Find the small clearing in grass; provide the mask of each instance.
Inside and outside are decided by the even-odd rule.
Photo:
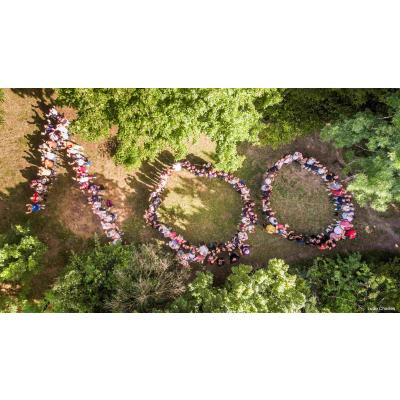
[[[324,230],[334,219],[334,207],[330,200],[325,184],[316,176],[295,164],[291,164],[282,168],[277,174],[273,184],[273,188],[271,198],[271,206],[279,222],[283,224],[289,224],[290,228],[300,233],[309,234],[317,234]]]
[[[240,221],[242,203],[239,195],[229,184],[218,179],[210,179],[202,177],[196,177],[186,170],[172,175],[168,183],[164,200],[159,209],[160,220],[169,226],[173,227],[194,245],[202,241],[208,243],[213,241],[224,242],[232,238]]]

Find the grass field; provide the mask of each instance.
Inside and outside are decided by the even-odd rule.
[[[40,130],[43,125],[43,110],[51,100],[52,93],[48,91],[19,91],[6,90],[4,106],[5,112],[5,123],[0,128],[0,231],[5,231],[14,223],[30,223],[33,231],[49,246],[44,269],[32,282],[31,297],[38,297],[55,279],[62,271],[71,250],[80,251],[90,245],[94,233],[102,234],[98,224],[81,194],[65,170],[60,169],[58,178],[50,194],[47,209],[39,215],[25,216],[24,207],[29,197],[27,181],[34,176],[39,158],[35,150],[40,138]],[[241,204],[239,195],[227,184],[220,181],[194,178],[186,171],[171,177],[161,211],[162,219],[183,233],[185,237],[194,243],[202,241],[225,240],[231,237],[239,220]],[[125,232],[127,242],[144,242],[161,239],[158,235],[144,224],[143,213],[147,206],[148,195],[157,179],[157,175],[163,166],[173,161],[167,152],[154,162],[146,163],[136,172],[115,165],[107,152],[105,143],[91,143],[75,138],[82,144],[93,163],[93,170],[98,176],[98,180],[106,186],[108,195],[114,202]],[[281,170],[275,182],[272,203],[280,219],[300,232],[318,232],[333,219],[332,208],[324,188],[315,176],[289,165]],[[276,150],[267,148],[244,145],[239,149],[246,157],[245,163],[236,175],[244,179],[252,190],[252,194],[259,208],[261,178],[266,169],[285,153],[296,149],[319,159],[332,170],[340,173],[340,153],[313,135]],[[384,214],[378,214],[369,208],[357,209],[357,225],[359,236],[358,240],[342,242],[333,253],[344,253],[352,251],[394,253],[398,254],[400,220],[398,209]],[[258,267],[264,266],[269,259],[275,257],[282,258],[290,262],[302,262],[321,253],[312,247],[300,247],[294,243],[266,234],[260,225],[250,239],[253,254],[242,261]],[[198,142],[190,146],[191,158],[195,161],[213,161],[214,145],[203,137]],[[218,280],[222,280],[229,271],[229,265],[222,268],[210,268],[216,275]],[[74,116],[73,110],[66,110],[68,116]],[[262,218],[261,211],[257,207],[260,223]]]

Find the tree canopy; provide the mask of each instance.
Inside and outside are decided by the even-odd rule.
[[[232,268],[232,272],[228,277],[223,287],[213,287],[213,275],[209,272],[200,272],[189,286],[185,294],[173,302],[170,308],[171,312],[299,312],[306,306],[306,297],[296,276],[288,273],[288,266],[283,260],[271,259],[267,268],[258,269],[254,273],[251,266],[245,265],[240,265]]]
[[[262,126],[260,110],[280,101],[279,91],[275,89],[164,89],[153,89],[59,89],[58,94],[58,103],[77,108],[79,119],[72,124],[72,131],[93,139],[109,134],[110,128],[115,124],[118,128],[115,158],[116,162],[131,167],[138,167],[142,161],[153,160],[164,150],[171,151],[176,158],[183,158],[187,153],[187,145],[198,138],[200,134],[205,134],[216,143],[217,168],[234,170],[240,167],[243,159],[237,152],[237,144],[245,141],[256,142]]]
[[[281,100],[266,107],[261,106],[259,109],[262,114],[265,125],[260,135],[261,143],[274,147],[287,143],[293,140],[297,137],[306,135],[319,130],[328,122],[332,122],[343,116],[350,116],[359,111],[363,111],[368,107],[374,108],[381,103],[388,91],[384,89],[305,89],[294,88],[290,89],[279,89]]]
[[[46,295],[50,310],[54,312],[148,312],[172,300],[183,292],[186,274],[183,270],[175,268],[175,262],[172,255],[164,253],[158,246],[150,245],[102,245],[96,241],[95,248],[82,255],[73,254],[66,268],[66,272]]]
[[[219,89],[196,88],[180,89],[166,88],[138,89],[58,89],[58,104],[74,107],[78,113],[78,119],[72,124],[72,131],[91,139],[107,136],[113,126],[117,127],[115,155],[116,162],[131,167],[138,167],[143,161],[154,160],[163,150],[168,150],[177,158],[182,158],[187,155],[187,147],[189,143],[198,139],[200,134],[205,134],[216,143],[216,166],[221,169],[233,171],[241,166],[244,158],[237,153],[237,145],[243,142],[260,143],[276,147],[281,144],[289,142],[299,136],[307,134],[322,128],[325,123],[337,120],[340,116],[348,116],[381,103],[382,99],[388,91],[384,89]]]
[[[345,257],[317,257],[312,264],[297,268],[297,274],[289,273],[289,267],[282,259],[271,259],[266,267],[253,271],[251,266],[241,265],[233,268],[222,287],[213,286],[213,275],[209,272],[200,272],[188,286],[186,292],[172,303],[168,310],[174,312],[332,312],[376,312],[384,310],[397,310],[400,306],[398,266],[400,261],[396,259],[384,263],[366,262],[358,252]]]
[[[347,149],[346,156],[348,164],[345,168],[355,174],[355,179],[348,187],[362,206],[369,205],[377,211],[385,211],[391,203],[400,203],[400,93],[396,92],[387,96],[384,102],[386,107],[374,111],[368,110],[357,113],[351,117],[343,118],[325,127],[321,132],[323,140],[332,141],[336,147]]]
[[[310,267],[307,268],[306,279],[307,283],[316,299],[316,306],[322,312],[371,312],[378,311],[382,307],[392,307],[399,304],[399,281],[389,275],[373,271],[372,266],[362,258],[359,253],[354,253],[346,257],[326,258],[319,257],[315,259]]]
[[[0,282],[20,282],[30,276],[41,268],[42,258],[46,250],[46,246],[35,236],[32,235],[29,228],[19,225],[15,225],[10,233],[0,235]]]

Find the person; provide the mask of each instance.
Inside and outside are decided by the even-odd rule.
[[[210,243],[206,246],[208,249],[210,253],[217,254],[217,243],[213,242]]]
[[[46,207],[45,206],[40,204],[41,203],[36,203],[34,204],[26,204],[27,209],[26,214],[29,214],[38,212],[42,209]]]
[[[239,255],[233,252],[232,252],[229,257],[230,259],[230,264],[234,264],[238,263],[240,259]]]
[[[345,232],[345,236],[352,240],[353,239],[355,239],[357,235],[357,231],[356,233],[355,229],[350,229]]]
[[[321,250],[325,250],[328,249],[328,244],[326,242],[324,242],[322,243],[317,247]]]
[[[41,176],[51,176],[53,174],[53,170],[49,168],[44,167],[40,167],[39,170],[39,171],[38,175]]]
[[[274,226],[276,226],[278,223],[277,219],[273,216],[271,216],[270,218],[269,216],[269,220],[268,218],[270,224]]]
[[[340,223],[341,228],[345,229],[343,230],[348,230],[354,227],[353,226],[348,220],[341,220]]]
[[[341,226],[340,225],[336,225],[338,226],[335,226],[333,232],[338,235],[342,235],[343,234],[343,230]]]
[[[101,223],[103,230],[105,230],[116,229],[116,225],[114,223],[106,222],[101,221]]]
[[[212,253],[211,252],[207,258],[207,260],[208,264],[212,265],[216,264],[217,260],[218,260],[218,256],[216,254]]]
[[[181,163],[178,162],[178,163],[173,164],[172,168],[174,169],[172,170],[179,172],[177,171],[181,171],[182,167]]]
[[[244,241],[248,239],[248,236],[246,232],[239,232],[237,235],[237,236],[240,241]]]
[[[342,237],[343,236],[334,232],[331,232],[330,235],[329,234],[331,240],[333,240],[337,241],[341,239]]]
[[[43,199],[36,190],[33,195],[32,195],[30,199],[32,202],[33,203],[37,203],[43,201]]]
[[[174,250],[178,250],[180,247],[179,243],[175,240],[171,240],[169,243],[170,248]]]
[[[217,265],[220,266],[221,266],[225,265],[225,259],[222,257],[218,257],[217,261]]]
[[[198,250],[201,256],[207,257],[206,256],[208,255],[209,251],[209,250],[205,244],[202,244],[199,248]]]
[[[250,255],[250,246],[247,244],[242,244],[241,246],[240,244],[239,250],[242,255],[246,256]]]
[[[331,192],[334,197],[340,197],[344,195],[345,193],[343,189],[344,188],[340,188],[338,189],[331,189]]]

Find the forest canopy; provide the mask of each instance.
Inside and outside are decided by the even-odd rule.
[[[187,145],[198,138],[203,133],[216,143],[217,166],[222,169],[235,170],[241,166],[244,157],[237,155],[237,144],[246,141],[254,143],[258,141],[258,135],[262,127],[261,114],[257,109],[267,107],[280,101],[281,97],[278,89],[156,89],[60,89],[58,100],[60,104],[76,107],[79,117],[72,127],[72,131],[93,139],[108,135],[110,128],[114,125],[118,126],[117,143],[115,158],[116,162],[130,167],[139,167],[142,161],[153,160],[164,150],[170,150],[178,159],[187,155]]]
[[[237,170],[242,164],[244,157],[238,154],[237,147],[242,142],[263,144],[274,147],[287,143],[299,136],[321,129],[325,123],[334,121],[343,116],[350,116],[356,112],[371,109],[385,108],[384,98],[388,91],[380,89],[216,89],[199,88],[179,89],[164,88],[142,89],[58,89],[58,104],[75,107],[79,118],[72,124],[72,131],[90,139],[108,136],[113,125],[118,128],[114,158],[117,163],[130,167],[139,167],[143,161],[152,161],[162,152],[168,150],[178,159],[187,156],[188,144],[197,140],[202,133],[208,136],[216,145],[216,168],[232,171]]]

